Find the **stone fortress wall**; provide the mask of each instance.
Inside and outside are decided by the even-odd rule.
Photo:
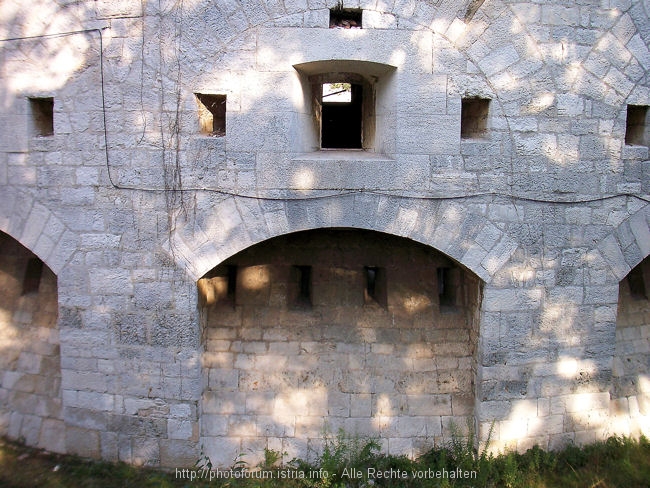
[[[164,467],[192,466],[203,448],[217,466],[229,466],[242,451],[251,462],[267,448],[302,456],[319,449],[325,428],[377,436],[388,452],[414,455],[471,423],[493,449],[555,448],[569,442],[586,443],[614,434],[650,434],[650,383],[648,311],[650,88],[650,26],[647,2],[622,0],[537,2],[441,0],[345,1],[341,10],[330,0],[142,2],[9,0],[0,4],[0,348],[0,427],[5,435],[55,451]],[[352,83],[355,115],[340,116],[321,94],[323,83]],[[358,125],[355,148],[322,147],[325,140],[353,122]],[[340,28],[342,15],[360,19],[361,28]]]

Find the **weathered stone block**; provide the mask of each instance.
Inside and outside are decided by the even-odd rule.
[[[167,424],[168,439],[188,440],[192,440],[194,436],[194,424],[191,420],[187,419],[168,419]]]
[[[540,307],[542,295],[542,290],[538,289],[527,290],[525,289],[505,289],[503,290],[486,290],[484,298],[484,307],[486,311],[505,311],[528,310]]]
[[[100,436],[98,431],[76,427],[67,426],[65,430],[65,440],[67,452],[81,456],[97,458],[101,455],[100,444]]]
[[[192,441],[172,440],[161,440],[160,445],[160,464],[164,466],[194,466],[197,461],[200,461],[196,443]]]

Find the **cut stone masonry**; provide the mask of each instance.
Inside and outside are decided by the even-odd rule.
[[[377,437],[389,453],[414,455],[451,437],[450,425],[470,423],[493,450],[560,447],[615,435],[650,435],[649,311],[650,193],[647,108],[650,104],[650,40],[648,3],[640,0],[571,4],[511,0],[378,3],[374,1],[270,2],[184,2],[5,0],[0,5],[0,343],[0,434],[54,451],[155,466],[192,466],[203,451],[219,466],[229,466],[242,451],[252,460],[267,448],[307,457],[322,448],[324,428]],[[337,82],[355,85],[354,111],[323,106],[322,85]],[[336,130],[354,126],[354,145]]]

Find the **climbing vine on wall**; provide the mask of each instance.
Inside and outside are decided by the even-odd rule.
[[[154,15],[149,15],[146,11],[146,4],[142,2],[143,13],[142,20],[142,61],[143,71],[146,61],[144,50],[152,47],[150,43],[155,44],[157,64],[153,70],[157,86],[159,123],[158,122],[160,157],[169,236],[174,232],[177,215],[187,212],[187,201],[184,196],[181,157],[181,122],[183,91],[183,74],[180,56],[183,20],[183,1],[179,0],[166,6],[159,0],[156,6]],[[145,112],[143,97],[146,80],[143,72],[141,87],[142,112]],[[155,25],[147,26],[147,19],[152,19]],[[153,32],[157,35],[147,35]],[[145,125],[142,131],[147,131]]]

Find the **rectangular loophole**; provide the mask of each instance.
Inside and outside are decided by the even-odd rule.
[[[233,305],[235,302],[237,286],[237,281],[238,267],[235,265],[227,265],[227,293],[226,295],[228,299],[232,301]]]
[[[236,296],[238,268],[236,265],[225,265],[214,269],[209,272],[202,278],[197,281],[198,295],[200,306],[205,307],[216,305],[229,305],[234,307]]]
[[[490,100],[476,97],[472,98],[463,98],[461,102],[461,138],[465,139],[478,138],[482,138],[487,135],[489,110]]]
[[[384,268],[369,266],[365,266],[364,271],[365,282],[364,299],[366,304],[375,302],[376,303],[383,307],[387,307],[387,293],[386,272]]]
[[[312,303],[312,270],[311,266],[300,265],[296,265],[292,267],[294,287],[293,300],[292,306],[300,308],[307,307],[311,307]]]
[[[38,258],[31,258],[27,263],[26,269],[23,281],[22,295],[25,295],[38,292],[39,290],[43,268],[43,262]]]
[[[626,122],[625,143],[627,145],[648,145],[648,106],[642,105],[628,105],[627,108]]]
[[[452,311],[456,309],[458,298],[458,292],[460,277],[460,270],[456,268],[446,267],[437,268],[437,278],[438,290],[439,306],[441,311]]]
[[[43,98],[29,98],[31,117],[31,128],[32,136],[43,137],[52,136],[54,133],[54,123],[53,119],[54,101],[53,97],[47,97]]]
[[[643,270],[643,265],[638,265],[629,272],[627,279],[629,286],[632,299],[637,300],[645,300],[648,298],[647,295]]]
[[[198,106],[200,133],[216,137],[221,137],[226,135],[226,95],[206,94],[197,93],[196,95]]]

